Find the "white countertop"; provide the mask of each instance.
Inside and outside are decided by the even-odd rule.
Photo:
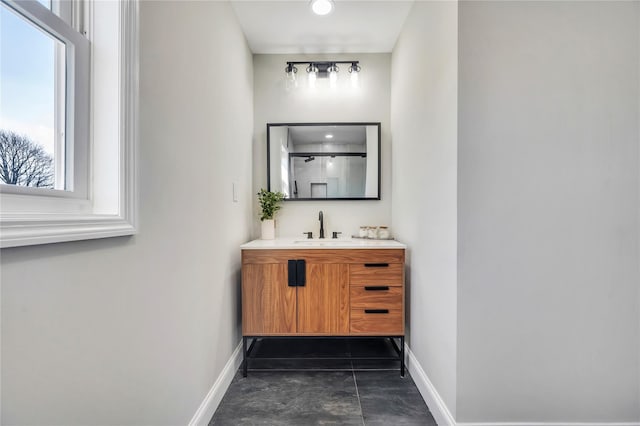
[[[316,238],[312,239],[282,238],[278,238],[271,240],[263,240],[259,239],[248,242],[240,246],[241,249],[254,249],[258,250],[263,249],[406,249],[406,245],[394,240],[385,240],[340,238],[336,239],[326,238],[321,240]]]

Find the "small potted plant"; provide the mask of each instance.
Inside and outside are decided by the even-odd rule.
[[[284,199],[284,194],[281,192],[273,192],[261,189],[259,193],[257,194],[261,209],[261,215],[260,219],[262,224],[262,239],[275,239],[275,227],[274,216],[277,211],[281,208],[280,204]]]

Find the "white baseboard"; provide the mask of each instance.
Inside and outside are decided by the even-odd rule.
[[[242,362],[242,342],[240,342],[234,351],[198,409],[189,423],[189,426],[207,426],[233,379],[237,370]]]
[[[405,348],[407,367],[412,378],[433,416],[439,426],[457,426],[453,416],[433,385],[430,381],[424,370],[409,347],[405,343]]]
[[[405,343],[405,348],[407,367],[412,378],[436,421],[439,426],[640,426],[640,422],[533,422],[456,422],[446,405],[429,379],[424,370],[408,346]]]
[[[456,426],[639,426],[640,422],[458,422]]]

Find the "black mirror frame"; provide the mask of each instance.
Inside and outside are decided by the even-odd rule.
[[[381,148],[381,122],[325,122],[321,123],[267,123],[267,190],[271,191],[271,179],[270,174],[271,170],[270,163],[270,127],[293,126],[377,126],[378,132],[378,159],[377,163],[378,173],[378,192],[377,197],[356,197],[334,198],[285,198],[284,201],[358,201],[381,200],[381,159],[382,155]]]

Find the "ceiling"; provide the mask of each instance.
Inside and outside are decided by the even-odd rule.
[[[327,143],[333,145],[354,144],[366,144],[366,126],[343,126],[289,126],[289,132],[293,145]],[[333,137],[329,139],[324,136],[330,133]]]
[[[253,53],[268,54],[368,53],[391,52],[414,1],[396,0],[369,0],[349,1],[335,0],[335,10],[327,16],[316,16],[311,10],[308,0],[273,1],[268,0],[256,1],[232,0],[231,3]]]

